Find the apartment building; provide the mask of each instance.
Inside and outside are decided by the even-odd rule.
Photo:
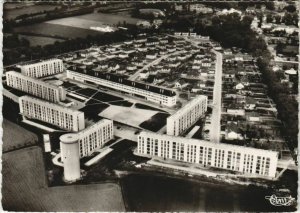
[[[67,70],[67,77],[70,79],[80,81],[85,83],[96,84],[115,90],[130,94],[143,99],[163,105],[171,107],[176,105],[176,94],[174,91],[142,83],[128,80],[124,77],[113,74],[107,73],[103,73],[92,70],[85,70],[73,67]]]
[[[30,77],[37,78],[52,75],[63,72],[64,67],[63,66],[63,61],[60,59],[48,59],[50,60],[46,60],[35,63],[20,65],[19,66],[20,70],[21,68],[21,73]]]
[[[177,136],[181,134],[195,123],[207,110],[207,96],[201,95],[199,95],[193,99],[175,113],[167,118],[167,134]]]
[[[113,120],[103,119],[98,122],[77,133],[79,140],[79,152],[80,158],[91,155],[95,150],[96,149],[103,147],[104,144],[112,139],[113,139]]]
[[[211,167],[234,171],[241,174],[246,174],[271,178],[275,177],[278,159],[278,153],[273,151],[252,148],[218,143],[213,143],[205,141],[180,137],[165,135],[149,132],[141,132],[138,136],[138,145],[136,150],[136,154],[148,157],[157,157],[163,159],[170,159],[202,166],[205,167]]]
[[[84,129],[85,127],[84,117],[84,113],[79,111],[64,107],[60,105],[49,102],[36,98],[28,96],[23,96],[19,98],[20,114],[26,118],[39,120],[53,125],[65,130],[77,132]]]
[[[63,87],[58,87],[38,79],[32,78],[17,72],[13,71],[8,71],[10,72],[6,72],[6,76],[7,86],[20,90],[34,96],[47,100],[51,102],[57,103],[66,99],[66,92]]]

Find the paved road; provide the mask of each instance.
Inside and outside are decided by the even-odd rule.
[[[216,64],[215,79],[213,95],[213,106],[211,124],[210,137],[210,141],[218,143],[220,140],[220,128],[221,112],[221,108],[222,88],[222,54],[218,52],[214,51],[213,51],[216,55]]]

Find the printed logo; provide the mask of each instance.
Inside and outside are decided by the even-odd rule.
[[[265,196],[265,199],[269,200],[271,205],[278,206],[291,206],[294,202],[295,200],[296,199],[291,196],[287,197],[277,197],[277,196],[273,194],[274,195],[269,196]]]

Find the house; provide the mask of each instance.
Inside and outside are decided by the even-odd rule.
[[[181,79],[175,83],[175,88],[182,89],[190,84],[186,83],[183,79]]]
[[[128,58],[130,56],[126,53],[123,52],[119,54],[118,57],[124,59],[124,58]]]
[[[140,73],[140,78],[143,79],[147,79],[149,76],[149,72],[145,70],[141,72]]]
[[[244,89],[244,85],[242,83],[238,83],[235,87],[236,90],[240,90]]]
[[[152,26],[150,22],[145,20],[139,20],[136,24],[136,26],[143,28],[150,28]]]
[[[153,60],[157,58],[157,53],[153,51],[154,52],[148,52],[146,55],[146,59],[148,59]]]
[[[228,122],[225,129],[225,139],[228,140],[242,140],[244,139],[242,135],[241,136],[240,131],[236,122]]]

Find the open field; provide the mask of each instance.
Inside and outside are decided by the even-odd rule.
[[[127,107],[113,106],[112,105],[106,109],[99,114],[100,116],[117,121],[118,122],[126,124],[131,126],[138,127],[143,122],[149,119],[154,115],[158,112],[157,111],[153,111],[140,109],[130,108]]]
[[[3,144],[2,148],[4,152],[18,148],[25,146],[32,145],[37,143],[38,139],[37,135],[10,121],[6,119],[3,119],[2,127],[3,129]]]
[[[65,40],[53,38],[47,37],[26,35],[19,35],[20,38],[24,38],[28,40],[30,42],[30,46],[38,46],[38,45],[42,46],[50,44],[54,44],[57,41],[63,41]]]
[[[46,11],[50,11],[56,9],[54,8],[59,6],[55,5],[33,5],[27,6],[26,4],[22,3],[18,4],[16,3],[12,4],[6,3],[4,6],[3,18],[6,19],[13,19],[21,15],[35,13]],[[16,9],[10,9],[15,7],[20,7]]]
[[[141,19],[132,18],[128,16],[116,15],[113,14],[95,13],[88,14],[66,18],[57,19],[41,23],[25,26],[18,27],[13,30],[17,33],[30,33],[38,35],[57,37],[70,38],[70,39],[79,37],[84,39],[88,34],[93,36],[102,34],[102,32],[91,30],[90,27],[97,27],[105,25],[113,25],[122,24],[125,22],[128,24],[135,24]]]
[[[66,18],[58,19],[47,21],[46,23],[54,24],[59,25],[71,27],[73,27],[85,29],[91,29],[91,27],[101,27],[105,26],[105,24],[101,22],[93,20],[83,19],[79,17],[70,17]]]
[[[74,18],[79,18],[83,20],[95,21],[101,24],[112,25],[116,25],[119,23],[123,24],[124,20],[127,24],[134,24],[134,25],[139,21],[143,19],[131,18],[130,16],[113,14],[99,13],[92,13],[90,14],[83,15],[79,16],[75,16]],[[63,19],[59,19],[57,21],[61,20]]]
[[[2,173],[3,177],[2,192],[2,204],[4,210],[13,211],[125,211],[120,186],[112,183],[83,185],[76,185],[60,187],[53,187],[49,188],[46,183],[43,159],[42,156],[41,148],[37,147],[32,147],[4,154],[3,155],[3,164]]]
[[[166,125],[166,120],[168,116],[169,118],[169,114],[163,113],[158,113],[154,115],[149,119],[140,124],[139,126],[145,129],[156,132],[162,128],[162,127]]]
[[[22,26],[20,27],[14,28],[14,32],[19,33],[28,33],[40,35],[49,36],[56,37],[54,36],[73,39],[78,37],[79,38],[84,38],[88,35],[92,35],[93,36],[102,34],[103,33],[97,31],[79,28],[59,25],[42,22],[44,23],[39,23],[26,26]]]

